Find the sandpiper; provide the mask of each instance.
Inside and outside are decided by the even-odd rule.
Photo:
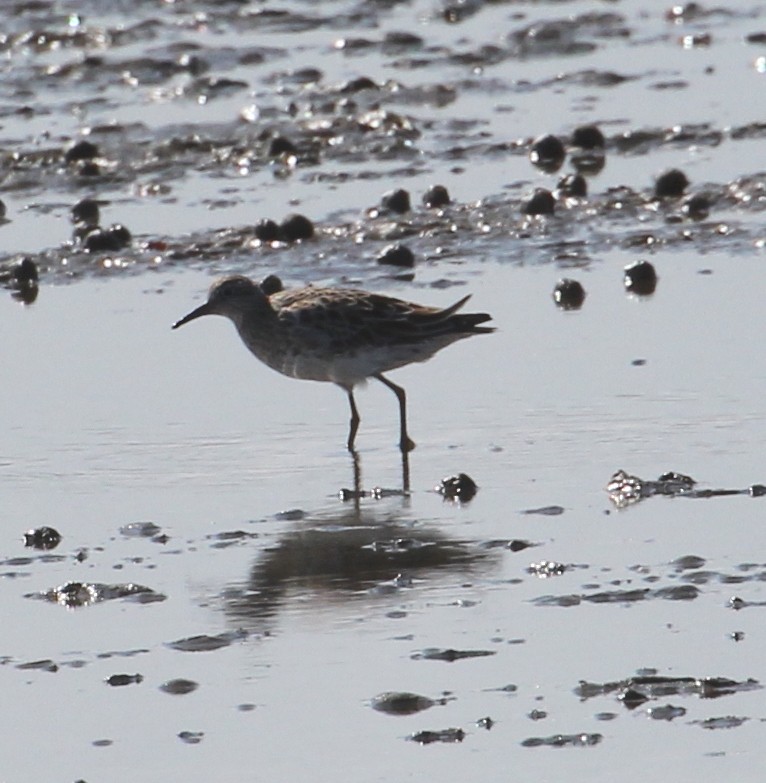
[[[347,447],[352,453],[360,419],[353,393],[353,387],[371,377],[389,387],[397,396],[400,412],[400,448],[404,453],[415,447],[407,432],[405,391],[381,374],[411,363],[424,361],[449,344],[472,335],[493,332],[495,328],[478,325],[492,319],[487,313],[459,314],[469,295],[443,310],[360,290],[309,286],[285,291],[270,277],[262,285],[242,276],[228,276],[213,284],[206,302],[175,323],[173,330],[204,315],[223,315],[233,322],[243,342],[256,357],[282,374],[299,379],[333,382],[346,391],[350,405],[351,415]]]

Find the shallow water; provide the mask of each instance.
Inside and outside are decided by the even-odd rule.
[[[112,31],[107,41],[41,47],[5,40],[5,149],[61,148],[86,126],[119,122],[119,131],[97,134],[109,175],[86,181],[62,163],[3,162],[5,266],[23,251],[41,266],[40,295],[30,307],[0,295],[5,424],[0,463],[6,521],[0,584],[4,631],[0,673],[9,721],[0,743],[4,780],[220,778],[301,778],[377,780],[411,777],[458,781],[481,774],[578,781],[605,777],[760,780],[764,631],[763,497],[653,497],[617,511],[604,488],[618,468],[651,481],[669,469],[692,475],[703,489],[742,489],[765,482],[763,396],[766,367],[756,340],[762,331],[763,175],[751,169],[763,146],[757,102],[740,100],[764,78],[752,64],[763,48],[742,38],[761,29],[758,5],[708,13],[678,26],[632,2],[611,3],[591,26],[592,3],[450,4],[463,22],[448,25],[433,3],[287,5],[279,18],[255,4],[130,4],[85,4],[79,29]],[[428,363],[396,372],[408,395],[411,434],[418,445],[408,461],[410,494],[342,501],[337,492],[355,486],[355,464],[345,449],[348,403],[336,387],[284,379],[253,360],[224,319],[203,319],[175,333],[169,325],[201,301],[213,276],[230,270],[300,282],[350,283],[438,306],[471,292],[470,308],[492,313],[498,332],[455,344]],[[591,198],[528,221],[518,213],[524,195],[558,180],[528,163],[526,141],[594,121],[607,135],[607,165],[589,180]],[[407,86],[353,99],[404,114],[421,130],[415,140],[373,131],[321,146],[318,162],[295,165],[263,158],[258,134],[276,130],[312,146],[316,116],[337,123],[342,82],[362,75]],[[358,439],[362,488],[402,489],[395,398],[373,381],[357,395],[362,421]],[[102,199],[103,223],[124,222],[135,235],[132,246],[114,254],[88,254],[70,241],[69,208],[85,194]],[[687,172],[694,191],[714,194],[710,218],[674,221],[680,205],[651,202],[652,176],[673,165]],[[159,78],[158,62],[192,50],[213,65],[207,75],[245,80],[249,86],[202,103],[188,93],[189,73]],[[680,683],[631,710],[618,699],[637,673],[675,678],[729,677],[732,692],[705,698]],[[418,207],[404,217],[365,218],[386,189],[405,186],[416,200],[433,181],[447,185],[456,203],[439,215]],[[297,210],[317,221],[319,236],[305,244],[264,246],[252,241],[251,223]],[[137,584],[154,591],[73,608],[36,598],[71,581],[103,586]],[[413,245],[417,259],[413,280],[397,279],[373,260],[393,237]],[[568,54],[568,34],[520,53],[511,34],[541,20],[554,21],[586,49]],[[32,29],[68,30],[63,7],[42,3],[14,16],[13,36]],[[642,257],[653,260],[660,282],[650,298],[625,294],[622,267]],[[411,692],[438,702],[416,715],[388,715],[371,706],[386,691]],[[480,487],[470,503],[453,504],[433,490],[442,477],[468,473]],[[581,311],[561,312],[550,295],[561,276],[579,278],[588,293]],[[60,530],[64,542],[47,553],[23,548],[23,532],[44,525]],[[463,742],[406,742],[414,732],[463,729]],[[179,677],[199,684],[189,695],[168,695],[159,686]],[[195,132],[218,148],[195,147],[161,146]],[[712,44],[684,49],[678,37],[706,31]],[[153,521],[161,537],[139,537],[122,527]],[[626,150],[624,132],[649,129],[646,143]],[[344,36],[371,40],[347,53],[332,44]],[[119,687],[104,682],[114,674],[141,674],[141,681]],[[250,128],[235,117],[254,103],[262,110]],[[592,73],[632,76],[610,87],[599,86]],[[424,41],[397,45],[389,34],[406,29]],[[623,210],[610,207],[610,188],[625,185]],[[59,63],[75,63],[69,75],[40,75]],[[292,73],[308,66],[322,70],[317,83]],[[118,77],[130,57],[143,78]],[[110,68],[86,66],[95,51]],[[683,139],[667,129],[697,126]],[[240,171],[230,151],[251,159]]]

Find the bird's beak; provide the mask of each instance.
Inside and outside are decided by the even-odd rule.
[[[176,329],[193,320],[205,315],[211,314],[210,308],[208,303],[205,303],[188,314],[173,324],[172,329]]]

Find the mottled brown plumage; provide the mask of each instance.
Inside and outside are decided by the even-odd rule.
[[[493,332],[493,328],[479,325],[492,318],[487,313],[463,314],[457,312],[469,300],[467,296],[446,309],[432,308],[360,290],[312,287],[288,290],[269,285],[265,293],[260,285],[242,276],[230,276],[216,282],[211,288],[207,302],[174,324],[173,329],[204,315],[224,315],[234,323],[245,345],[264,363],[283,374],[300,379],[333,382],[347,391],[352,413],[347,447],[352,451],[360,419],[353,395],[353,387],[371,376],[395,391],[400,404],[400,446],[404,451],[414,448],[406,430],[406,399],[404,390],[384,377],[382,373],[416,362],[425,361],[448,344],[475,334]]]

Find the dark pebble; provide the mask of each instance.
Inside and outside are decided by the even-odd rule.
[[[87,226],[98,226],[100,218],[100,212],[98,203],[94,200],[89,198],[85,198],[76,203],[71,210],[71,218],[73,223],[78,224],[83,224]]]
[[[377,263],[383,265],[389,265],[406,268],[412,268],[415,264],[415,258],[413,253],[407,246],[400,243],[387,246],[378,257]]]
[[[437,208],[448,205],[450,202],[449,194],[446,187],[439,185],[435,185],[428,188],[423,195],[422,199],[424,206],[431,208]]]
[[[381,201],[381,205],[383,209],[395,213],[402,214],[409,211],[411,207],[410,202],[410,197],[409,192],[403,189],[395,189],[384,194]]]
[[[35,262],[30,257],[24,257],[13,268],[12,275],[17,284],[26,286],[32,284],[36,284],[39,278],[38,268]]]
[[[43,550],[50,550],[56,548],[59,544],[62,538],[59,532],[52,527],[42,526],[42,527],[30,530],[24,534],[24,538],[25,546]]]
[[[558,183],[558,189],[562,195],[566,196],[582,198],[587,196],[587,183],[585,178],[581,173],[569,174],[561,178]]]
[[[555,198],[551,192],[542,188],[538,188],[530,199],[522,206],[522,212],[529,215],[549,215],[554,214],[555,206]]]
[[[701,194],[692,196],[683,204],[683,212],[689,217],[694,220],[705,220],[709,215],[711,204],[710,199],[706,196]]]
[[[6,217],[7,211],[5,203],[1,200],[0,201],[0,220],[4,219]]]
[[[284,154],[295,154],[297,151],[297,147],[287,138],[280,136],[276,136],[271,141],[269,145],[268,154],[271,157],[278,157]]]
[[[256,238],[263,242],[272,242],[278,240],[279,236],[279,227],[277,223],[270,219],[261,219],[255,226],[254,230]]]
[[[99,155],[99,150],[97,145],[92,142],[86,140],[82,140],[69,147],[65,153],[65,161],[69,163],[77,161],[91,160]]]
[[[677,169],[672,169],[665,172],[656,179],[655,186],[655,194],[656,198],[675,197],[682,196],[689,183],[688,179],[684,173]]]
[[[25,305],[31,305],[36,301],[39,292],[39,288],[36,282],[32,282],[19,285],[16,290],[12,291],[11,297]]]
[[[605,146],[605,137],[599,128],[593,124],[576,128],[573,132],[571,139],[571,145],[584,150],[603,150]]]
[[[655,292],[658,277],[654,267],[649,261],[638,261],[625,267],[624,272],[624,285],[627,291],[641,295],[649,295]]]
[[[295,213],[286,217],[279,226],[279,238],[286,242],[294,242],[311,238],[314,234],[314,225],[306,216]]]
[[[87,177],[99,176],[101,172],[99,165],[93,161],[84,161],[80,163],[76,173],[80,176]]]
[[[474,481],[465,473],[461,473],[457,475],[449,477],[443,479],[437,489],[446,499],[457,500],[464,502],[471,500],[476,494],[478,487]]]
[[[584,301],[586,294],[585,290],[580,282],[569,278],[563,278],[556,285],[553,292],[553,298],[557,306],[566,310],[571,310],[580,309]]]
[[[270,296],[285,289],[281,279],[276,275],[271,274],[264,278],[260,285],[261,290],[266,296]]]
[[[132,238],[128,229],[120,224],[114,224],[108,228],[96,228],[85,236],[84,241],[85,249],[89,252],[116,251],[124,248],[130,245]]]
[[[556,171],[562,164],[566,155],[566,151],[563,143],[558,137],[549,134],[538,138],[532,144],[529,155],[531,163],[548,172]]]

